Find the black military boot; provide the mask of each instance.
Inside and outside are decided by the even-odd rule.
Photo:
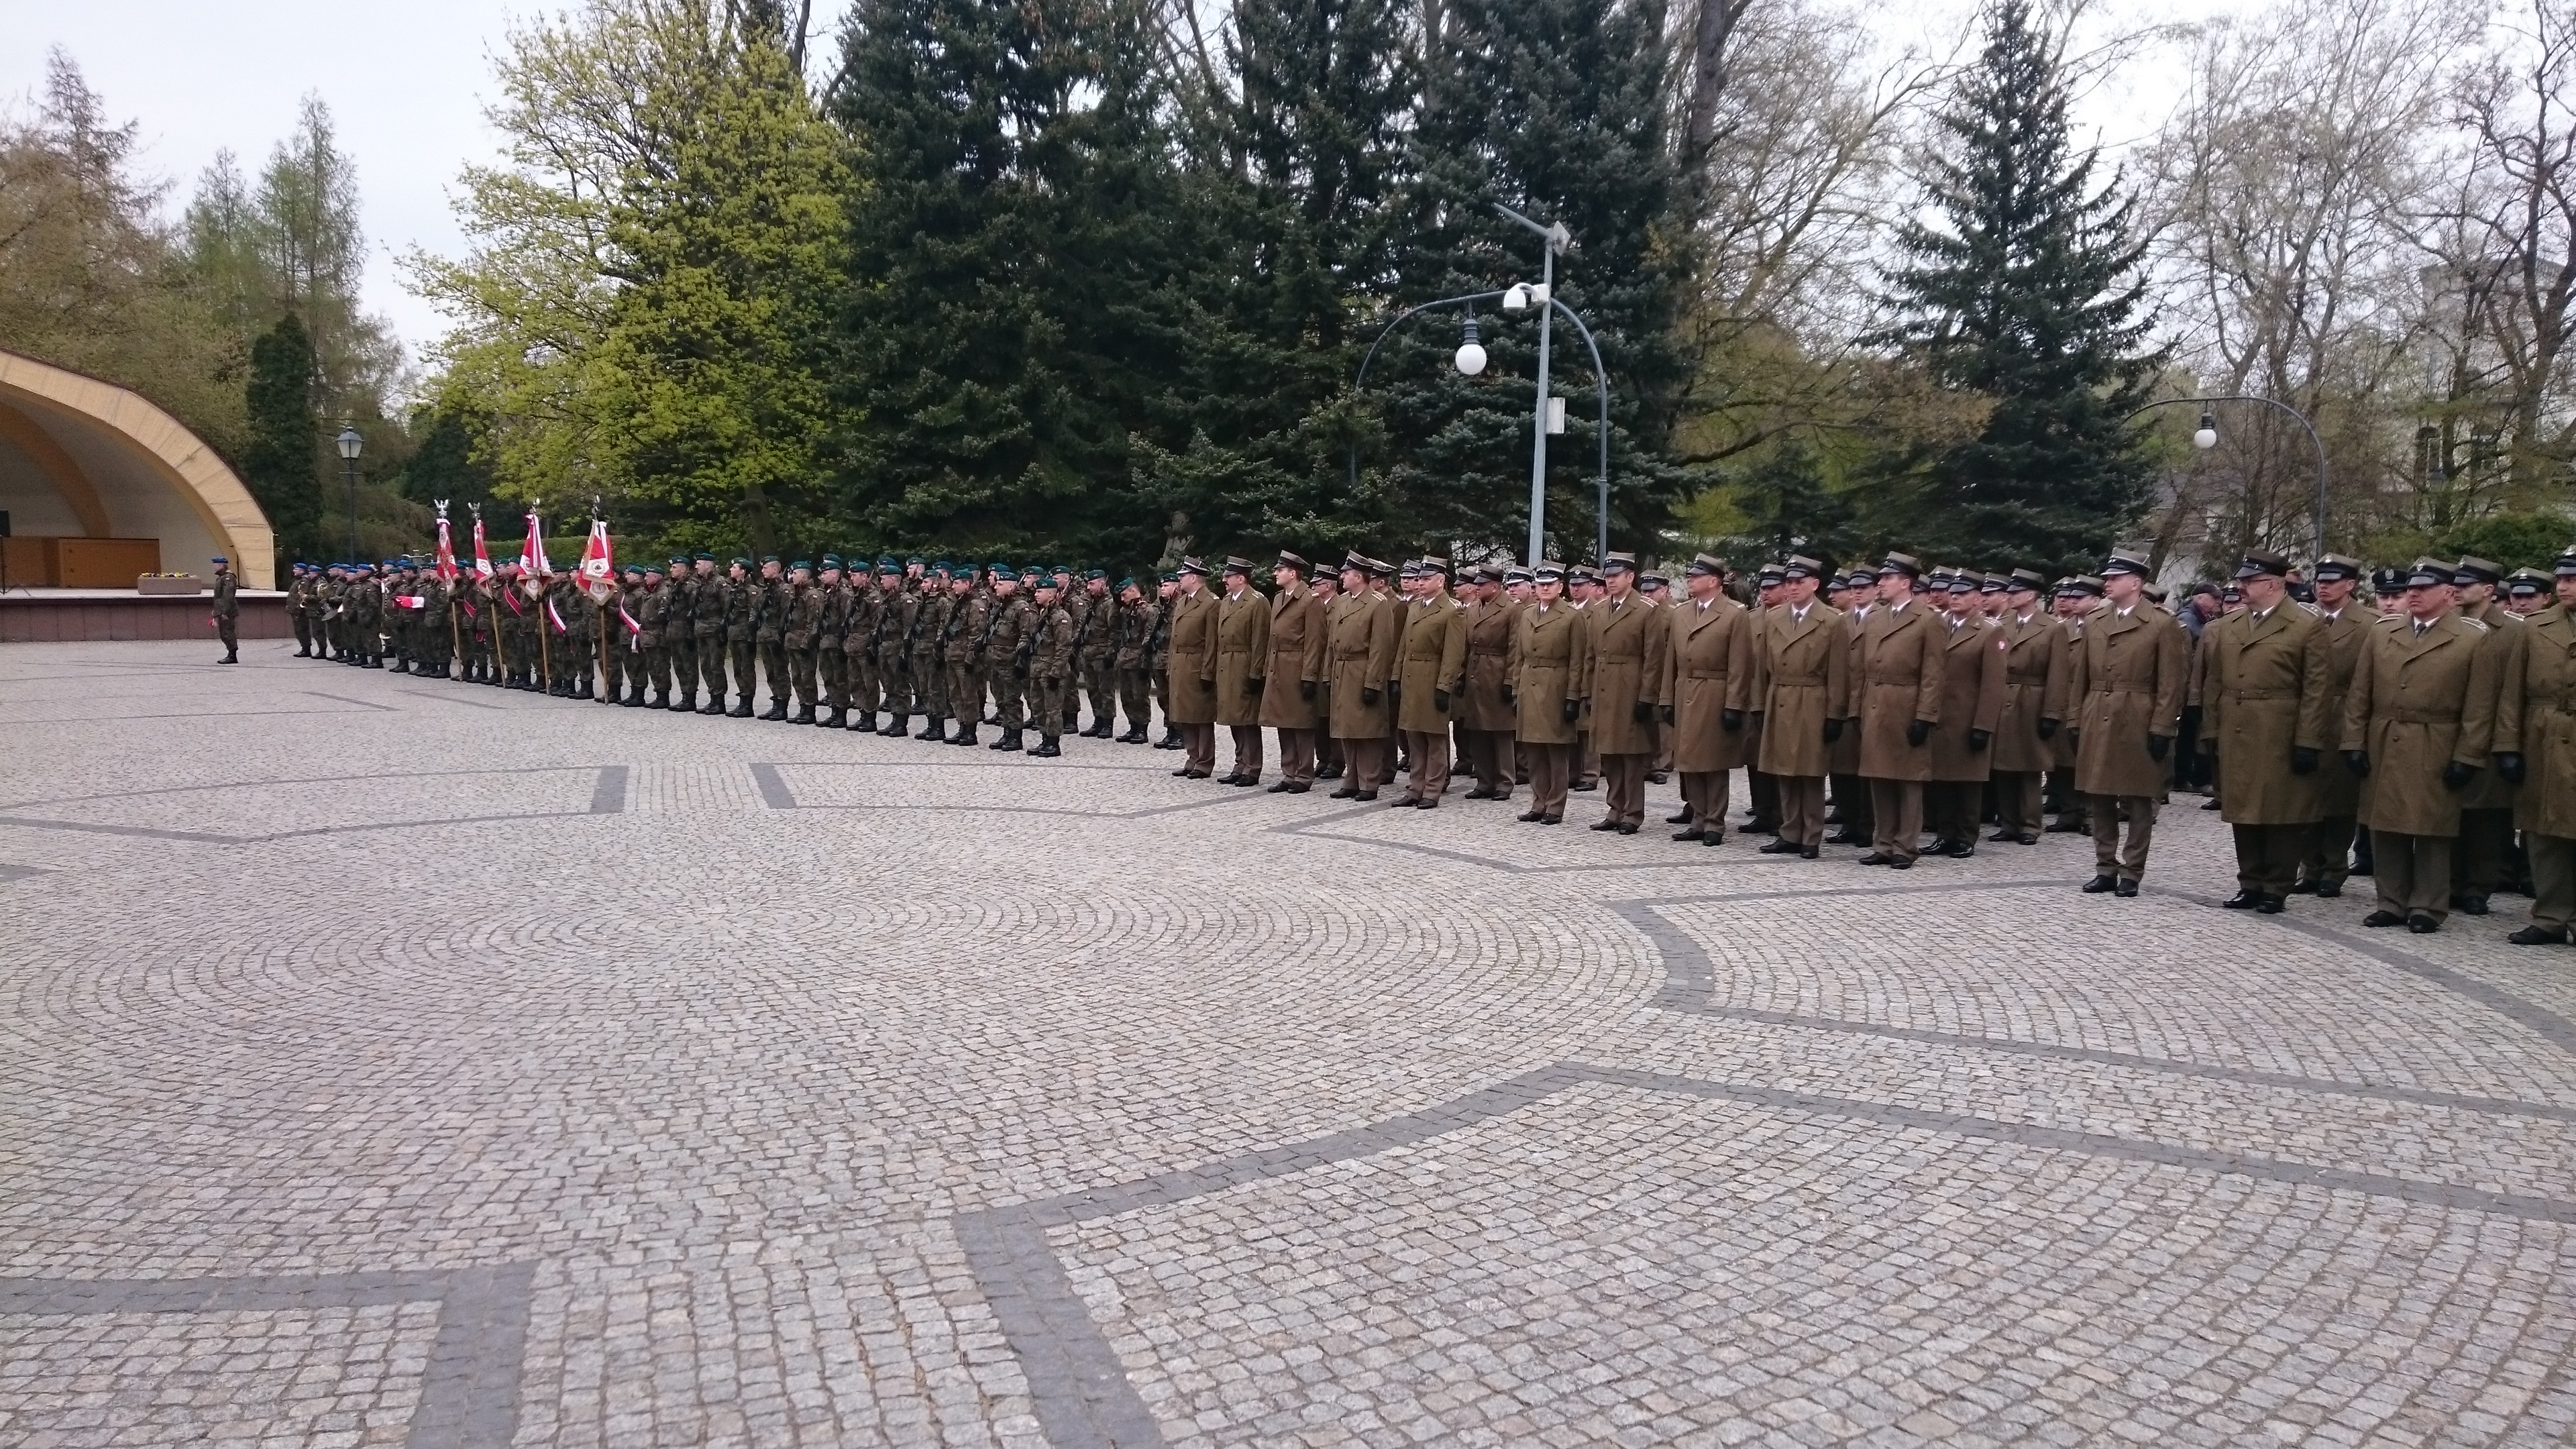
[[[727,717],[738,718],[747,718],[753,716],[752,697],[748,692],[737,696],[738,702],[734,708],[727,712]]]
[[[675,697],[668,707],[675,712],[694,712],[695,706],[694,689],[675,691]]]
[[[594,681],[590,675],[585,674],[577,681],[575,698],[586,701],[596,699]]]
[[[636,708],[645,706],[646,701],[644,685],[638,681],[629,684],[627,695],[620,703],[624,707]]]
[[[909,732],[909,715],[889,713],[886,723],[875,731],[880,737],[897,738],[905,737]]]
[[[410,665],[407,657],[397,655],[394,663],[389,668],[389,672],[396,673],[410,673]]]
[[[834,706],[830,708],[821,721],[821,727],[832,729],[843,729],[849,726],[845,707]]]
[[[1021,729],[1016,728],[1006,728],[988,748],[998,751],[1009,752],[1021,752],[1024,748]]]
[[[943,717],[936,714],[925,715],[925,726],[913,736],[916,740],[931,741],[944,741],[948,734]]]
[[[1176,726],[1167,725],[1166,732],[1161,740],[1155,742],[1154,747],[1158,749],[1182,749],[1186,747],[1184,742],[1178,734]]]
[[[759,717],[765,722],[784,722],[789,718],[788,703],[785,696],[773,695],[770,709]]]
[[[874,732],[877,726],[875,713],[871,711],[854,717],[848,720],[844,727],[853,732]]]
[[[710,693],[706,703],[698,707],[697,712],[702,715],[720,716],[726,713],[721,690]]]
[[[1026,751],[1031,755],[1042,758],[1052,758],[1061,756],[1059,735],[1043,735],[1039,745]]]
[[[972,746],[979,743],[976,723],[971,719],[960,716],[955,731],[947,741],[951,746]]]
[[[816,706],[809,701],[801,704],[793,719],[793,723],[804,726],[814,726],[817,722]]]

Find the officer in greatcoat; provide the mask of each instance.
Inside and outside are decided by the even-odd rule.
[[[2152,844],[2155,817],[2166,783],[2187,683],[2188,639],[2179,621],[2144,595],[2152,570],[2143,555],[2115,549],[2103,569],[2104,604],[2089,614],[2078,642],[2070,691],[2076,716],[2067,723],[2077,747],[2075,787],[2085,800],[2096,848],[2096,872],[2084,891],[2135,897]]]
[[[1669,638],[1658,705],[1690,820],[1673,838],[1716,846],[1726,837],[1730,773],[1753,762],[1748,720],[1754,709],[1756,616],[1723,592],[1724,562],[1701,552],[1685,567],[1685,598],[1669,612]]]
[[[2432,933],[2447,919],[2461,794],[2485,768],[2492,743],[2499,659],[2483,646],[2489,630],[2452,607],[2454,568],[2446,562],[2421,558],[2404,577],[2403,611],[2375,622],[2361,653],[2347,698],[2341,734],[2348,767],[2364,781],[2360,817],[2371,833],[2377,905],[2362,924]]]
[[[1779,597],[1774,606],[1754,617],[1752,711],[1764,721],[1756,764],[1777,781],[1781,820],[1778,837],[1758,848],[1761,853],[1818,858],[1824,837],[1825,789],[1833,749],[1844,735],[1850,650],[1841,612],[1816,601],[1825,566],[1814,558],[1793,554],[1785,561]]]
[[[2341,723],[2333,714],[2328,635],[2315,617],[2286,596],[2287,560],[2275,553],[2259,550],[2246,553],[2234,576],[2247,606],[2205,624],[2198,651],[2203,714],[2197,747],[2217,757],[2225,771],[2221,816],[2233,829],[2239,891],[2224,906],[2277,914],[2283,909],[2319,817],[2323,757]]]

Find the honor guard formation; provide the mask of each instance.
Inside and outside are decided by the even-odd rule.
[[[2058,832],[2091,834],[2097,863],[2084,892],[2134,897],[2146,872],[2159,808],[2176,793],[2204,794],[2233,830],[2240,890],[2225,906],[2277,914],[2292,895],[2339,897],[2351,875],[2371,876],[2377,899],[2362,924],[2426,932],[2510,889],[2534,900],[2516,944],[2566,943],[2576,893],[2576,544],[2547,576],[2468,558],[2377,570],[2329,553],[2301,577],[2282,556],[2258,551],[2171,611],[2145,556],[2115,550],[2093,576],[1929,566],[1903,551],[1845,573],[1794,555],[1743,577],[1703,553],[1669,576],[1615,551],[1595,565],[1452,566],[1437,556],[1392,565],[1355,552],[1329,567],[1283,551],[1271,564],[1190,559],[1158,578],[929,560],[677,557],[593,582],[508,564],[448,580],[415,562],[295,566],[289,599],[300,656],[635,708],[771,721],[1056,758],[1067,735],[1180,751],[1176,776],[1238,787],[1269,788],[1430,810],[1448,798],[1454,766],[1474,780],[1465,801],[1528,801],[1518,821],[1561,824],[1572,792],[1599,792],[1605,809],[1591,830],[1636,835],[1644,826],[1644,784],[1680,777],[1674,841],[1714,848],[1729,838],[1731,771],[1748,771],[1751,811],[1736,833],[1766,837],[1761,853],[1819,859],[1827,846],[1860,847],[1859,864],[1898,870]],[[1230,733],[1231,765],[1216,775],[1217,727]]]

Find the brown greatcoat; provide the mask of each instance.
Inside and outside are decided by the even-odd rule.
[[[2374,618],[2367,604],[2351,600],[2337,617],[2316,616],[2326,641],[2327,667],[2326,702],[2329,736],[2339,735],[2349,688]],[[2317,778],[2320,818],[2349,819],[2358,815],[2362,781],[2337,761],[2329,760]]]
[[[1997,727],[2006,696],[2006,641],[2002,630],[1973,615],[1954,631],[1946,618],[1935,618],[1932,629],[1941,646],[1942,686],[1939,723],[1930,735],[1927,751],[1930,756],[1929,779],[1954,782],[1983,782],[1992,771],[1992,736]],[[1985,730],[1990,738],[1986,750],[1971,749],[1971,730]]]
[[[1503,700],[1503,689],[1512,676],[1512,657],[1518,641],[1517,605],[1507,599],[1471,604],[1465,610],[1466,646],[1466,695],[1455,712],[1467,729],[1490,732],[1512,732],[1517,725],[1517,710]]]
[[[2342,721],[2329,713],[2328,638],[2323,626],[2300,606],[2284,601],[2259,620],[2249,607],[2205,624],[2200,645],[2200,689],[2204,713],[2200,739],[2215,750],[2223,772],[2222,819],[2233,825],[2292,825],[2313,823],[2321,818],[2321,782],[2333,775],[2349,776],[2340,760],[2327,755],[2312,774],[2292,773],[2293,749],[2332,750]]]
[[[1456,693],[1461,685],[1466,655],[1465,611],[1455,599],[1444,594],[1427,602],[1410,602],[1404,607],[1400,670],[1402,689],[1399,728],[1408,732],[1439,733],[1449,730],[1457,708]],[[1450,710],[1444,712],[1439,706],[1437,691],[1451,692]]]
[[[2077,745],[2078,725],[2074,717],[2082,702],[2074,691],[2075,663],[2087,621],[2091,615],[2060,619],[2062,657],[2059,662],[2061,685],[2060,696],[2063,726],[2052,739],[2052,769],[2072,769],[2077,765],[2078,752]]]
[[[1259,724],[1271,728],[1301,731],[1319,728],[1321,699],[1308,699],[1302,685],[1312,683],[1318,696],[1327,677],[1327,635],[1324,604],[1300,581],[1272,596],[1267,631],[1267,656],[1262,672],[1266,682],[1260,703]]]
[[[1217,721],[1219,701],[1216,685],[1218,646],[1218,603],[1213,593],[1203,587],[1195,596],[1175,594],[1170,601],[1170,622],[1167,634],[1167,719],[1174,724],[1213,724]]]
[[[1732,710],[1747,716],[1755,707],[1753,649],[1757,616],[1721,593],[1713,595],[1706,608],[1687,598],[1671,612],[1667,625],[1670,635],[1657,696],[1661,705],[1672,710],[1673,768],[1685,773],[1717,773],[1742,768],[1752,757],[1747,721],[1740,717],[1733,732],[1723,729],[1722,711]]]
[[[1582,612],[1563,600],[1545,609],[1534,603],[1518,609],[1510,678],[1517,695],[1516,734],[1522,744],[1569,745],[1576,743],[1579,723],[1565,720],[1563,706],[1568,700],[1581,701],[1588,693],[1589,630]]]
[[[1818,778],[1829,773],[1835,748],[1823,740],[1825,721],[1844,717],[1851,640],[1841,612],[1819,602],[1810,605],[1802,622],[1786,606],[1763,613],[1755,619],[1753,708],[1762,714],[1764,727],[1756,767],[1771,775]],[[1853,739],[1857,732],[1846,728],[1841,738]]]
[[[1590,629],[1590,725],[1595,749],[1602,754],[1650,754],[1654,746],[1647,722],[1636,718],[1636,706],[1644,704],[1650,717],[1657,698],[1670,640],[1669,616],[1641,594],[1631,593],[1622,604],[1605,597],[1592,602],[1582,613]]]
[[[2346,700],[2341,748],[2368,752],[2370,769],[2362,792],[2360,820],[2371,829],[2412,835],[2457,835],[2462,797],[2444,785],[2440,776],[2449,763],[2486,766],[2495,720],[2498,657],[2482,646],[2489,632],[2455,611],[2445,610],[2420,638],[2404,613],[2373,624]]]
[[[1329,684],[1329,733],[1339,739],[1383,739],[1390,728],[1389,708],[1383,692],[1395,666],[1398,641],[1393,616],[1376,596],[1364,592],[1335,598],[1326,613]],[[1363,699],[1363,689],[1379,692],[1375,703]]]
[[[2067,727],[2077,732],[2076,789],[2085,794],[2133,798],[2160,796],[2170,776],[2171,759],[2160,762],[2149,753],[2149,736],[2162,736],[2170,742],[2177,736],[2188,671],[2188,636],[2177,620],[2161,607],[2142,601],[2125,617],[2107,606],[2088,616],[2077,647],[2070,691],[2076,710]]]
[[[1238,596],[1220,597],[1217,604],[1217,639],[1216,662],[1217,704],[1215,723],[1228,726],[1250,726],[1258,724],[1261,714],[1271,609],[1269,599],[1247,584]]]
[[[1881,611],[1874,601],[1851,610],[1843,620],[1843,688],[1834,702],[1833,713],[1846,721],[1846,727],[1829,750],[1830,773],[1844,775],[1861,774],[1861,730],[1859,721],[1863,675],[1861,641],[1869,619]]]
[[[2494,656],[2492,678],[2501,688],[2508,657],[2518,643],[2517,634],[2524,626],[2524,620],[2491,599],[2476,610],[2463,612],[2490,630],[2482,646]],[[2501,810],[2515,807],[2517,790],[2503,780],[2489,764],[2459,795],[2462,810]]]
[[[2056,736],[2042,740],[2037,729],[2042,718],[2064,723],[2068,657],[2063,625],[2042,611],[2034,610],[2027,623],[2009,614],[1999,622],[2004,639],[2005,673],[2004,703],[1995,728],[1992,769],[1997,772],[2040,773],[2056,767]]]
[[[1930,750],[1909,745],[1906,727],[1916,719],[1939,725],[1945,669],[1940,651],[1944,633],[1933,620],[1933,610],[1919,598],[1899,609],[1883,604],[1871,611],[1858,642],[1857,664],[1852,681],[1861,736],[1861,774],[1870,778],[1919,781],[1930,779]]]
[[[2492,747],[2496,753],[2522,753],[2527,775],[2518,793],[2516,823],[2524,832],[2576,839],[2576,621],[2564,606],[2553,606],[2525,618],[2508,655]]]

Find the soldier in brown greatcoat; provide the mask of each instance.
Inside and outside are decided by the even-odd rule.
[[[1228,727],[1232,742],[1233,767],[1218,783],[1247,787],[1259,783],[1264,767],[1261,721],[1271,603],[1248,582],[1255,568],[1248,560],[1229,556],[1222,565],[1223,595],[1218,604],[1216,681],[1217,703],[1216,723]]]
[[[1333,798],[1377,799],[1391,713],[1384,693],[1394,673],[1397,645],[1395,618],[1369,586],[1372,576],[1383,573],[1387,565],[1354,552],[1347,557],[1342,568],[1342,595],[1334,601],[1327,615],[1330,679],[1328,691],[1330,733],[1343,745],[1346,773]]]
[[[1861,735],[1861,768],[1872,794],[1873,849],[1859,859],[1861,864],[1907,869],[1918,859],[1922,824],[1922,784],[1929,776],[1928,740],[1940,717],[1940,700],[1945,673],[1940,652],[1941,633],[1931,619],[1932,610],[1914,597],[1913,588],[1922,571],[1920,561],[1908,554],[1889,553],[1877,573],[1878,600],[1860,634],[1851,683]]]
[[[1754,618],[1752,711],[1764,720],[1757,763],[1778,782],[1781,822],[1778,838],[1758,848],[1761,853],[1818,858],[1824,835],[1825,784],[1834,747],[1844,735],[1850,649],[1841,613],[1815,601],[1824,566],[1815,559],[1793,554],[1784,564],[1778,605]]]
[[[1182,560],[1173,597],[1169,602],[1166,718],[1181,736],[1185,760],[1174,776],[1204,779],[1213,776],[1214,730],[1219,703],[1217,689],[1218,620],[1216,600],[1206,587],[1207,566],[1195,558]]]
[[[2576,915],[2576,613],[2576,548],[2556,560],[2554,585],[2558,603],[2526,616],[2508,652],[2492,748],[2496,769],[2509,785],[2518,785],[2516,816],[2530,860],[2534,894],[2530,923],[2506,937],[2516,945],[2564,944]]]
[[[2091,833],[2084,799],[2076,785],[2077,748],[2074,729],[2062,728],[2053,739],[2052,764],[2044,777],[2045,799],[2053,799],[2057,818],[2043,833]],[[2059,666],[2071,688],[2075,656],[2087,618],[2100,606],[2104,582],[2096,576],[2084,575],[2061,580],[2053,598],[2061,628],[2063,656]],[[2073,710],[2077,702],[2070,695],[2064,700],[2066,709]]]
[[[1723,562],[1702,552],[1685,569],[1686,598],[1668,614],[1669,641],[1658,691],[1659,708],[1690,819],[1672,838],[1717,846],[1726,836],[1730,773],[1751,761],[1746,721],[1754,708],[1754,615],[1722,592]]]
[[[2354,597],[2365,570],[2357,560],[2329,553],[2315,563],[2316,617],[2325,634],[2327,654],[2327,704],[2330,733],[2339,732],[2349,687],[2375,614]],[[2316,778],[2320,821],[2311,831],[2299,878],[2290,893],[2338,897],[2350,873],[2357,836],[2361,781],[2338,758],[2327,761]]]
[[[1515,784],[1517,710],[1503,698],[1512,672],[1512,653],[1517,641],[1517,604],[1505,597],[1502,571],[1490,566],[1478,572],[1474,585],[1475,597],[1465,608],[1466,652],[1465,692],[1457,710],[1468,744],[1468,764],[1477,782],[1465,798],[1509,800]]]
[[[1448,592],[1444,561],[1426,559],[1417,567],[1415,595],[1405,611],[1398,665],[1398,714],[1410,771],[1405,791],[1393,805],[1435,809],[1448,787],[1451,763],[1451,724],[1465,667],[1466,631],[1463,608]]]
[[[1589,628],[1585,617],[1565,600],[1565,565],[1552,560],[1542,561],[1534,572],[1533,601],[1516,614],[1516,643],[1506,695],[1516,710],[1515,738],[1529,759],[1533,803],[1519,820],[1550,825],[1562,822],[1583,702],[1588,692]]]
[[[2328,640],[2318,620],[2286,597],[2287,560],[2272,552],[2247,552],[2235,575],[2247,607],[2207,623],[2198,650],[2203,716],[2198,748],[2217,757],[2226,772],[2221,812],[2234,831],[2240,891],[2224,906],[2280,913],[2318,819],[2321,760],[2341,722],[2329,714]]]
[[[1827,843],[1868,846],[1874,841],[1875,825],[1869,788],[1861,770],[1861,731],[1858,725],[1859,650],[1861,633],[1878,600],[1875,576],[1867,569],[1855,568],[1842,578],[1835,606],[1843,614],[1845,695],[1838,704],[1846,724],[1830,750],[1831,809],[1841,829]]]
[[[2188,639],[2178,620],[2144,596],[2151,569],[2146,558],[2115,549],[2103,569],[2105,606],[2089,615],[2078,644],[2070,689],[2075,715],[2067,724],[2077,741],[2076,787],[2086,801],[2096,848],[2096,875],[2082,889],[2134,898],[2152,843],[2155,816],[2166,782],[2187,682]],[[2124,814],[2127,826],[2126,845],[2120,840]]]
[[[1636,562],[1632,555],[1613,552],[1602,559],[1603,595],[1586,609],[1591,675],[1589,721],[1602,764],[1607,812],[1593,829],[1634,835],[1642,825],[1644,779],[1654,746],[1647,725],[1653,718],[1670,634],[1668,613],[1634,590]]]
[[[1939,721],[1928,742],[1929,768],[1925,790],[1927,823],[1936,834],[1932,854],[1963,859],[1974,855],[1980,805],[1991,766],[1991,747],[2005,698],[2005,641],[1977,604],[1985,576],[1979,571],[1954,571],[1926,602],[1940,607],[1935,631],[1940,647],[1942,679]]]
[[[2438,930],[2449,910],[2452,844],[2458,830],[2461,793],[2484,768],[2491,746],[2500,659],[2482,646],[2489,631],[2451,608],[2453,570],[2448,564],[2424,558],[2404,576],[2404,613],[2375,622],[2360,657],[2346,702],[2341,741],[2350,768],[2364,779],[2362,822],[2371,829],[2377,906],[2362,922],[2375,928],[2403,924],[2419,934]]]
[[[1315,701],[1316,726],[1313,735],[1316,768],[1313,779],[1340,779],[1346,770],[1341,743],[1330,730],[1331,696],[1330,616],[1341,595],[1339,574],[1332,564],[1315,564],[1311,569],[1306,582],[1316,605],[1314,617],[1322,664]]]
[[[2460,795],[2462,818],[2453,860],[2453,907],[2466,915],[2488,914],[2488,897],[2518,876],[2514,860],[2515,790],[2492,769],[2482,771]],[[2522,627],[2522,620],[2503,606],[2496,596],[2505,572],[2502,566],[2482,558],[2462,557],[2457,563],[2454,580],[2456,609],[2464,616],[2488,627],[2483,647],[2495,657],[2494,678],[2501,683],[2504,657],[2513,647],[2512,635]]]
[[[2003,609],[1997,618],[2005,659],[2005,698],[1995,731],[1992,765],[1999,827],[1988,839],[2032,845],[2042,828],[2041,778],[2053,761],[2053,745],[2063,721],[2066,655],[2061,624],[2039,607],[2044,578],[2031,569],[2014,569],[2007,578]]]
[[[1281,552],[1274,568],[1275,591],[1270,600],[1259,722],[1275,730],[1283,775],[1269,793],[1306,793],[1315,778],[1320,695],[1326,672],[1326,635],[1323,604],[1306,586],[1307,561],[1295,553]]]

